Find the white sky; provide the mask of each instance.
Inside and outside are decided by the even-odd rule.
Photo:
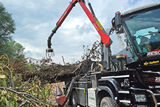
[[[49,35],[60,17],[69,4],[70,0],[0,0],[9,13],[11,13],[16,25],[16,30],[13,35],[13,39],[22,44],[25,48],[25,53],[27,57],[40,58],[45,57],[45,50],[47,47],[47,40]],[[70,14],[62,25],[52,39],[52,46],[55,52],[55,56],[53,57],[53,61],[57,63],[62,63],[62,56],[64,56],[65,62],[73,63],[80,59],[83,51],[82,45],[91,45],[95,41],[100,39],[98,34],[81,8],[78,3],[73,9]],[[107,28],[111,26],[111,19],[113,18],[116,11],[120,11],[122,12],[129,9],[151,3],[160,2],[160,0],[90,0],[95,11],[97,17],[104,27]],[[113,53],[117,53],[117,52],[122,50],[117,39],[115,37],[111,37],[114,38],[112,47]]]

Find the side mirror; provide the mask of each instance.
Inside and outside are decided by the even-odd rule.
[[[122,25],[121,18],[121,14],[118,10],[115,14],[115,26],[118,27]]]
[[[118,10],[115,14],[115,21],[116,33],[123,33],[122,25],[121,14]]]

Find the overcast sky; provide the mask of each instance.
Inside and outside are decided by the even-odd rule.
[[[12,14],[12,17],[15,21],[16,26],[16,30],[13,35],[13,39],[22,44],[25,48],[25,53],[27,57],[40,58],[45,57],[45,50],[47,47],[47,40],[49,35],[60,17],[69,4],[70,0],[0,0],[7,10],[8,12]],[[58,63],[62,63],[62,56],[64,56],[65,61],[71,63],[75,62],[80,59],[83,51],[83,45],[91,45],[95,41],[100,39],[98,34],[95,30],[87,17],[78,3],[73,9],[70,14],[57,32],[54,36],[52,40],[52,46],[55,52],[55,56],[53,57],[53,61]],[[160,2],[160,0],[90,0],[95,11],[97,17],[104,27],[105,29],[111,26],[111,19],[113,18],[116,11],[120,11],[122,12],[129,9],[139,6],[144,6],[142,5],[153,3]],[[113,37],[114,41],[112,47],[113,53],[116,53],[121,50],[118,41]]]

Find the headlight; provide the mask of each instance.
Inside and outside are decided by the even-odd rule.
[[[160,83],[160,77],[156,77],[155,80],[156,83]]]
[[[136,97],[135,98],[136,102],[146,102],[146,97],[147,96],[138,94],[134,96]]]

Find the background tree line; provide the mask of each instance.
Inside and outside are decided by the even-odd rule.
[[[20,43],[18,43],[12,39],[11,33],[12,34],[14,34],[16,27],[15,29],[15,24],[13,19],[12,18],[10,13],[8,13],[2,3],[0,3],[0,56],[4,54],[6,54],[9,56],[7,57],[14,58],[24,58],[24,52],[23,54],[24,48]]]

